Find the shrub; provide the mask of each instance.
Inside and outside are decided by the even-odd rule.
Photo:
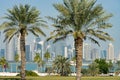
[[[38,76],[38,74],[32,71],[27,71],[26,69],[25,73],[26,71],[26,76]],[[16,75],[19,76],[20,76],[20,74]]]

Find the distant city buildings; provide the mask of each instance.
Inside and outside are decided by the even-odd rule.
[[[113,62],[115,57],[114,56],[114,47],[112,43],[109,43],[108,48],[107,60],[112,60]]]
[[[36,37],[36,39],[35,37],[31,43],[27,43],[27,41],[25,46],[26,50],[26,61],[33,61],[35,56],[35,53],[40,53],[40,55],[43,61],[44,59],[45,61],[44,54],[46,51],[50,52],[50,56],[49,61],[53,61],[54,60],[56,56],[61,55],[65,57],[70,59],[71,60],[76,55],[74,45],[72,44],[67,45],[66,40],[62,40],[55,43],[53,43],[53,40],[47,41],[43,41],[40,37]],[[109,43],[108,45],[108,49],[102,49],[101,51],[100,47],[98,48],[94,46],[93,45],[92,43],[84,42],[83,45],[83,59],[86,61],[94,61],[96,59],[100,59],[100,58],[108,60],[112,60],[112,62],[115,58],[114,53],[115,55],[114,51],[114,47],[112,43]],[[4,48],[0,48],[0,57],[4,57],[9,61],[14,61],[15,54],[19,54],[19,60],[21,60],[20,45],[20,37],[19,35],[15,37],[9,42],[10,43],[6,42],[6,46],[4,50]],[[120,60],[120,58],[118,55],[118,59]]]

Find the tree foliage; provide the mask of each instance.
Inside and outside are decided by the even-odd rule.
[[[109,71],[109,65],[106,61],[105,59],[97,59],[94,61],[98,64],[99,72],[102,73],[107,74]]]
[[[50,52],[47,51],[49,50],[47,50],[44,55],[44,57],[48,62],[48,60],[50,57]]]

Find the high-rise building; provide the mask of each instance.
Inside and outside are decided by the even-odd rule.
[[[57,57],[57,55],[61,55],[64,56],[64,55],[66,44],[65,40],[61,40],[61,41],[55,43],[54,46],[54,51],[56,55]]]
[[[83,43],[83,59],[86,60],[91,60],[91,45],[87,43]]]
[[[43,54],[41,53],[42,51],[42,46],[39,42],[42,40],[40,39],[42,38],[38,37],[34,39],[33,44],[31,44],[31,58],[33,62],[35,55],[35,53],[38,53]],[[41,54],[40,56],[42,56]]]
[[[64,51],[64,57],[68,58],[68,49],[69,48],[65,47],[64,48],[65,53]]]
[[[107,51],[105,50],[101,50],[100,57],[102,59],[107,59]]]
[[[10,61],[14,61],[15,51],[15,38],[13,38],[13,40],[12,38],[10,42],[6,42],[6,55],[5,53],[6,60]]]
[[[31,56],[30,45],[25,45],[26,53],[25,51],[26,55],[26,60],[27,62],[31,61]]]
[[[109,43],[108,48],[108,53],[107,58],[108,60],[112,60],[113,62],[114,58],[114,47],[112,43]]]
[[[0,52],[0,58],[3,57],[5,57],[5,49],[1,49]]]
[[[91,51],[91,58],[94,62],[95,59],[99,59],[99,50],[95,48],[94,47]]]

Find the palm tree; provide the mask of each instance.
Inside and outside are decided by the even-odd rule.
[[[35,62],[38,64],[37,67],[39,73],[39,68],[42,64],[42,60],[39,53],[36,53],[35,57],[34,58],[34,62]]]
[[[6,59],[3,57],[1,58],[0,59],[0,65],[2,66],[3,72],[5,71],[6,73],[6,68],[8,67],[8,63]]]
[[[48,65],[48,60],[50,57],[50,53],[47,51],[49,50],[47,50],[44,55],[44,57],[47,61],[46,65],[47,63]],[[46,72],[50,72],[48,71],[47,70],[49,70],[49,68],[47,64],[46,66]]]
[[[62,56],[57,56],[53,62],[53,70],[54,68],[57,72],[58,73],[62,76],[69,76],[67,75],[71,72],[70,67],[70,63],[68,59],[69,58],[66,58]]]
[[[106,21],[109,20],[111,16],[112,18],[112,14],[106,13],[102,6],[100,5],[95,5],[96,1],[97,0],[63,0],[63,4],[59,4],[59,3],[53,5],[56,10],[60,13],[57,17],[58,18],[51,17],[47,17],[54,22],[53,26],[57,29],[50,33],[53,35],[47,39],[54,39],[55,41],[55,42],[59,40],[63,39],[69,36],[72,36],[74,40],[74,43],[76,55],[76,80],[80,80],[81,78],[81,71],[82,61],[83,45],[83,41],[87,39],[91,40],[92,42],[97,44],[100,45],[98,41],[99,40],[107,41],[108,40],[113,40],[108,33],[107,33],[103,30],[106,29],[113,27],[112,26],[109,22]]]
[[[50,58],[50,53],[47,51],[49,50],[47,50],[44,55],[44,57],[47,61],[48,63],[48,59]]]
[[[4,29],[5,36],[5,40],[3,41],[7,41],[9,42],[13,37],[14,36],[19,34],[20,36],[20,44],[21,60],[21,80],[25,80],[25,66],[26,62],[25,55],[25,39],[29,32],[31,32],[33,35],[38,36],[41,34],[41,35],[45,36],[45,35],[41,28],[39,27],[48,27],[45,25],[45,21],[41,20],[43,19],[39,17],[40,13],[39,12],[35,7],[31,7],[30,5],[22,5],[18,6],[15,6],[11,9],[6,10],[8,11],[8,12],[4,18],[8,20],[2,24],[1,27],[5,28]]]
[[[17,53],[14,58],[14,59],[16,63],[16,72],[17,74],[18,65],[17,65],[19,61],[19,55]]]

